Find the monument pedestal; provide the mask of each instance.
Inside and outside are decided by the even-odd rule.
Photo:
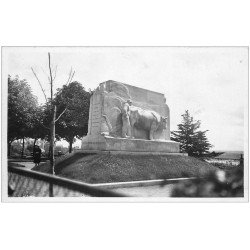
[[[179,143],[174,141],[166,140],[160,140],[162,141],[154,140],[133,139],[121,138],[116,138],[105,136],[99,135],[101,136],[87,136],[83,138],[82,143],[82,150],[92,150],[109,151],[132,152],[165,153],[179,153]]]
[[[94,92],[90,99],[90,105],[88,129],[88,135],[82,139],[82,145],[81,149],[86,151],[113,152],[147,154],[174,154],[179,153],[179,143],[170,140],[170,111],[163,94],[110,80],[100,84]],[[132,134],[135,138],[134,139],[126,138],[121,138],[124,133],[128,135]]]

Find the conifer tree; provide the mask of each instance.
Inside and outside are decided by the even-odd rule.
[[[171,140],[173,140],[180,143],[180,151],[188,153],[188,155],[201,155],[207,152],[212,145],[208,142],[208,140],[206,136],[206,132],[209,130],[203,131],[199,131],[200,125],[201,125],[200,121],[194,121],[193,117],[190,115],[188,110],[186,110],[182,117],[183,118],[182,123],[181,123],[177,125],[178,129],[177,131],[172,131],[171,134]]]

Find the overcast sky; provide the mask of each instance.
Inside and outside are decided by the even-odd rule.
[[[34,94],[38,97],[39,102],[44,102],[43,94],[30,68],[34,68],[42,82],[48,96],[50,88],[47,78],[48,70],[48,59],[47,52],[51,52],[52,66],[58,66],[55,89],[66,83],[71,66],[76,71],[74,79],[78,81],[87,89],[95,89],[98,84],[107,80],[113,80],[159,92],[164,93],[171,112],[170,130],[177,130],[177,124],[181,122],[181,114],[188,109],[195,120],[201,120],[201,129],[208,130],[207,137],[214,146],[213,150],[244,150],[244,111],[247,115],[248,73],[248,49],[244,47],[149,47],[107,47],[37,48],[4,48],[4,62],[7,67],[7,73],[13,76],[18,75],[22,79],[26,79],[31,86]]]

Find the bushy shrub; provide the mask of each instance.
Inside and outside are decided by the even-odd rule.
[[[230,171],[218,170],[214,173],[212,173],[205,179],[199,179],[189,180],[176,184],[173,189],[171,196],[174,197],[243,197],[244,195],[243,167],[244,166],[240,166]]]

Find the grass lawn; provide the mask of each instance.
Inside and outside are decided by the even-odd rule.
[[[105,183],[130,181],[173,178],[190,177],[204,177],[218,169],[218,168],[210,164],[195,158],[191,157],[176,155],[169,155],[165,156],[159,155],[128,155],[96,154],[91,154],[80,152],[78,152],[72,155],[63,156],[57,159],[56,160],[56,164],[55,171],[57,175],[64,177],[83,181],[89,183]],[[44,172],[49,172],[49,162],[41,164],[39,167],[33,168],[33,170]]]

